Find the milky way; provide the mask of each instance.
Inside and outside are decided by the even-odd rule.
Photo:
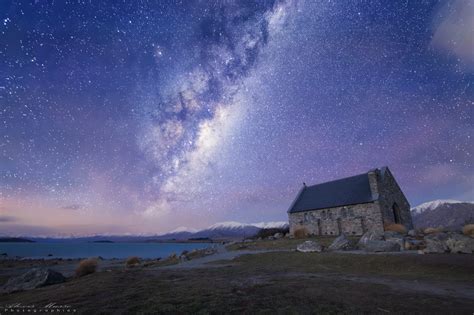
[[[468,1],[360,4],[333,1],[276,1],[211,1],[146,3],[77,1],[67,2],[3,1],[0,5],[0,103],[1,138],[0,183],[1,194],[0,225],[6,234],[158,233],[184,226],[196,228],[227,220],[250,222],[286,219],[286,210],[303,182],[311,184],[360,173],[388,164],[412,205],[437,198],[474,200],[473,146],[474,5]]]

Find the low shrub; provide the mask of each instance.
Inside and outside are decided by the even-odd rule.
[[[140,263],[140,259],[138,257],[134,256],[130,257],[126,260],[126,267],[134,267],[139,265]]]
[[[438,228],[428,227],[429,228],[425,228],[423,231],[424,234],[433,234],[442,232],[442,228]]]
[[[308,235],[308,233],[306,229],[304,228],[299,228],[294,231],[294,237],[298,239],[299,238],[306,238]]]
[[[386,231],[390,231],[397,232],[404,235],[407,234],[407,230],[404,225],[398,224],[388,224],[384,226],[385,230]]]
[[[75,271],[76,278],[77,277],[81,277],[90,274],[95,273],[97,269],[98,263],[96,259],[90,258],[91,259],[86,259],[81,261]]]
[[[465,234],[465,235],[474,237],[474,224],[469,224],[465,225],[462,229],[463,234]]]
[[[253,237],[256,238],[260,238],[264,239],[275,235],[276,233],[280,233],[284,235],[289,232],[289,228],[265,228],[265,229],[258,230],[260,231]]]

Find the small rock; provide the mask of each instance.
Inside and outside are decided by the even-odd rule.
[[[290,233],[286,233],[285,236],[285,238],[290,238],[291,234],[290,236]]]
[[[405,239],[404,246],[405,250],[421,250],[425,248],[426,247],[424,241],[411,239]]]
[[[273,239],[280,239],[284,237],[285,236],[281,233],[275,233],[273,237],[275,238]]]
[[[417,234],[415,230],[414,229],[410,229],[412,230],[409,230],[407,234],[409,235],[407,236],[414,237],[417,235]]]
[[[345,234],[341,234],[340,236],[335,239],[329,247],[329,250],[349,250],[353,248],[354,247],[351,241],[347,238]]]
[[[399,243],[380,240],[368,240],[364,245],[364,250],[368,252],[393,252],[400,251],[400,247]]]
[[[242,242],[246,243],[253,242],[253,240],[251,239],[246,239]]]
[[[9,293],[21,291],[28,290],[48,285],[56,284],[65,282],[65,277],[60,273],[50,269],[34,268],[21,275],[16,277],[10,278],[6,284],[2,287],[1,292]]]
[[[268,240],[274,240],[276,239],[272,236],[267,237]]]
[[[315,241],[306,241],[297,246],[297,251],[302,252],[321,252],[323,249],[321,245]]]

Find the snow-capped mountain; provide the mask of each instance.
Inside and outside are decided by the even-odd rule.
[[[470,202],[454,200],[435,200],[433,201],[427,202],[411,209],[414,226],[419,228],[430,227],[440,227],[438,226],[449,228],[458,229],[467,223],[474,223],[474,203]]]
[[[183,228],[179,228],[179,233],[170,232],[160,236],[160,238],[174,238],[181,239],[188,238],[186,239],[195,238],[223,238],[246,237],[254,236],[256,234],[262,229],[276,228],[283,229],[288,228],[288,223],[283,221],[279,222],[270,222],[248,223],[243,223],[232,221],[225,222],[220,222],[198,231],[190,231]]]
[[[411,209],[412,213],[412,215],[414,214],[418,214],[422,213],[427,210],[432,210],[442,205],[449,204],[454,204],[465,203],[467,202],[457,200],[445,199],[438,199],[440,200],[435,200],[423,203]]]

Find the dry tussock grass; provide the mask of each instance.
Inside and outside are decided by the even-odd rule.
[[[306,238],[308,235],[308,233],[306,229],[304,228],[299,228],[294,231],[294,237],[297,238]]]
[[[468,224],[466,225],[462,228],[462,231],[464,235],[465,235],[474,237],[474,224]]]
[[[389,224],[385,225],[385,231],[390,231],[397,232],[404,235],[407,234],[407,230],[403,225],[399,224]]]
[[[86,259],[81,261],[75,271],[76,278],[77,277],[81,277],[90,274],[95,273],[97,269],[98,263],[96,259],[90,258],[91,259]]]
[[[130,257],[126,260],[126,267],[134,267],[140,264],[140,259],[138,257],[134,256]]]
[[[438,228],[428,227],[429,228],[425,228],[423,231],[424,234],[433,234],[442,232],[442,228]]]

